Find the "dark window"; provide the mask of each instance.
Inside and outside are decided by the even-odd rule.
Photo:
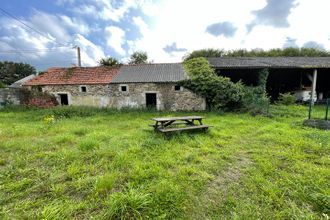
[[[60,104],[63,105],[68,105],[69,104],[68,99],[68,95],[66,94],[59,94],[60,100]]]
[[[127,90],[127,86],[121,86],[121,90],[122,92],[126,92]]]
[[[87,92],[87,87],[85,86],[81,86],[81,92]]]
[[[175,85],[174,90],[176,91],[180,91],[181,90],[181,86],[177,85]]]

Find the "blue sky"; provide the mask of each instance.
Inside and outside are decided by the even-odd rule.
[[[35,66],[40,70],[56,66],[71,66],[76,64],[76,52],[74,46],[81,47],[83,66],[95,66],[99,59],[108,56],[116,57],[123,62],[127,62],[129,55],[135,51],[146,51],[153,62],[180,62],[185,54],[194,50],[205,48],[232,49],[244,48],[248,49],[259,48],[265,49],[289,47],[315,47],[330,50],[330,29],[328,28],[330,1],[326,0],[216,0],[123,0],[43,0],[2,0],[0,8],[13,15],[27,26],[8,16],[0,10],[0,60],[9,60],[29,63]]]

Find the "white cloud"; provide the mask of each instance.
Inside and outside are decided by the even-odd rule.
[[[126,54],[126,53],[122,46],[124,44],[125,38],[125,33],[121,28],[114,26],[110,26],[105,28],[105,32],[107,41],[107,46],[112,48],[119,54],[123,56]]]
[[[83,35],[77,34],[75,38],[75,43],[81,47],[81,54],[82,66],[94,66],[98,64],[98,62],[100,59],[105,57],[105,55],[101,47],[96,45],[92,42],[85,38]]]
[[[268,26],[261,24],[256,24],[253,30],[249,34],[246,26],[252,22],[255,18],[254,11],[264,8],[267,4],[267,0],[230,0],[232,1],[220,0],[216,1],[210,0],[197,1],[182,0],[178,1],[174,0],[167,0],[156,4],[161,10],[157,11],[147,22],[140,17],[133,18],[134,23],[139,27],[142,37],[134,41],[128,42],[131,50],[142,50],[147,52],[150,58],[155,60],[155,62],[175,62],[180,61],[185,52],[180,52],[173,54],[164,52],[163,48],[174,43],[180,48],[186,48],[189,52],[204,48],[216,48],[229,50],[243,48],[251,49],[256,48],[268,49],[273,48],[280,48],[284,46],[288,37],[295,39],[298,46],[302,46],[309,41],[315,41],[325,46],[325,48],[330,49],[330,30],[326,28],[330,19],[330,13],[327,12],[330,7],[330,0],[296,0],[296,7],[291,8],[291,14],[288,15],[287,19],[289,26],[278,27]],[[222,35],[218,36],[209,35],[205,31],[208,25],[225,21],[232,23],[237,29],[234,37],[229,38]],[[148,10],[143,11],[148,15]]]
[[[118,22],[123,18],[125,14],[129,12],[130,8],[136,8],[137,4],[132,0],[124,0],[120,6],[117,7],[113,4],[117,3],[115,1],[103,0],[95,0],[89,2],[74,6],[72,10],[75,14],[82,15],[82,16],[86,15],[92,17],[90,18],[105,20],[111,20],[117,22]]]
[[[81,47],[82,64],[86,66],[92,66],[97,65],[97,61],[104,56],[102,48],[94,44],[81,34],[77,31],[85,32],[89,29],[81,30],[82,26],[73,18],[62,15],[49,15],[45,13],[36,11],[36,13],[28,20],[23,20],[24,23],[35,28],[45,34],[41,35],[31,30],[12,19],[2,18],[0,16],[0,32],[2,36],[0,38],[0,51],[8,51],[5,53],[1,53],[0,60],[10,60],[18,62],[26,62],[35,66],[40,70],[44,70],[50,67],[59,66],[70,66],[77,65],[76,50],[71,47],[63,47],[55,42],[71,42]],[[77,34],[68,34],[73,31],[78,32]],[[42,21],[48,24],[42,24]],[[56,29],[57,33],[54,32]]]

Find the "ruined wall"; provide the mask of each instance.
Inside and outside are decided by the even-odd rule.
[[[19,105],[21,103],[20,96],[20,89],[12,88],[2,88],[4,89],[0,89],[0,107],[8,104]]]
[[[205,110],[205,99],[199,96],[187,89],[181,87],[181,91],[175,91],[174,87],[175,83],[129,83],[127,84],[94,85],[83,85],[87,87],[87,92],[81,92],[80,87],[82,85],[54,85],[42,86],[42,91],[54,94],[60,102],[58,94],[68,94],[69,105],[79,105],[103,107],[124,108],[122,107],[139,108],[146,108],[146,93],[157,93],[157,109],[160,110],[166,109],[175,111],[178,110]],[[127,86],[127,92],[120,91],[120,86],[125,85]]]
[[[104,84],[105,85],[52,85],[42,86],[42,91],[44,92],[48,92],[55,95],[59,103],[60,103],[60,99],[59,94],[66,94],[68,95],[69,105],[82,105],[86,106],[105,107],[109,107],[110,99],[110,93],[109,86]],[[86,92],[82,92],[81,90],[81,86],[86,86],[87,90]]]
[[[177,110],[205,110],[205,99],[199,96],[187,89],[181,87],[181,91],[175,91],[174,86],[177,84],[171,83],[129,83],[125,84],[111,84],[110,86],[112,94],[111,105],[119,108],[126,107],[144,108],[146,105],[146,93],[156,93],[157,101],[157,109],[160,110],[164,110],[164,109],[176,111]],[[120,91],[120,86],[125,85],[127,86],[127,91],[123,92]]]

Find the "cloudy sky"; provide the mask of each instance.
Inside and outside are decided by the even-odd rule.
[[[0,11],[0,60],[9,60],[29,63],[41,70],[54,66],[72,66],[77,62],[75,46],[81,47],[82,61],[83,66],[96,66],[99,59],[108,56],[116,57],[123,62],[127,61],[130,54],[135,51],[146,51],[153,62],[180,62],[183,55],[194,50],[205,48],[233,49],[244,48],[248,49],[259,48],[264,49],[290,47],[315,47],[330,50],[330,30],[329,26],[330,16],[330,0],[161,0],[28,0],[1,0]]]

